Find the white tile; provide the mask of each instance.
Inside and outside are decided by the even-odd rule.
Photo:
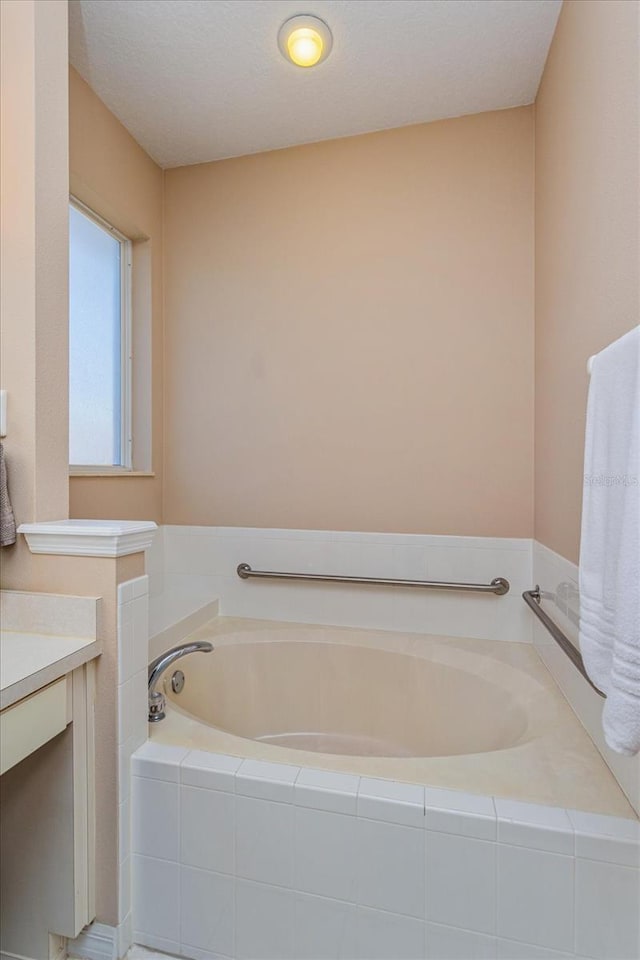
[[[331,535],[330,531],[320,530],[277,528],[245,527],[214,527],[220,537],[231,537],[248,541],[255,541],[258,545],[262,540],[285,539],[322,540],[326,541],[330,539]]]
[[[331,564],[330,553],[331,546],[328,540],[321,539],[295,538],[285,536],[266,538],[252,544],[251,549],[253,558],[252,566],[281,571],[298,571],[306,573],[324,573],[333,568]]]
[[[522,598],[515,592],[511,592],[508,596],[502,597],[492,611],[493,615],[488,625],[488,633],[484,638],[493,640],[532,643],[533,637],[533,629],[535,621],[526,605],[521,602]]]
[[[294,800],[297,805],[338,813],[355,815],[357,810],[357,796],[359,781],[359,777],[353,775],[309,768],[302,768],[297,778],[294,787]]]
[[[492,797],[466,793],[461,791],[426,787],[425,792],[425,826],[430,830],[488,840],[494,840],[496,836],[496,815]]]
[[[151,617],[152,603],[165,592],[165,580],[163,568],[159,568],[149,572],[149,590],[150,612],[150,625],[151,623]]]
[[[413,918],[367,908],[359,907],[357,911],[357,956],[363,960],[420,960],[424,957],[424,922]]]
[[[406,545],[392,545],[393,568],[392,577],[401,579],[418,580],[427,579],[427,548],[423,545]]]
[[[234,881],[232,877],[182,866],[181,875],[181,945],[183,953],[186,944],[216,954],[230,957],[234,957]]]
[[[531,560],[529,552],[506,550],[500,547],[494,540],[494,545],[478,548],[468,545],[431,549],[428,554],[427,565],[428,576],[432,579],[465,582],[489,582],[494,578],[500,576],[509,580],[512,591],[519,593],[531,586]]]
[[[422,827],[424,823],[424,788],[417,785],[377,779],[361,778],[358,796],[358,816],[409,826]]]
[[[291,960],[294,956],[295,895],[292,891],[238,879],[236,886],[236,957],[240,960]]]
[[[331,565],[331,571],[335,571],[339,575],[370,577],[393,578],[394,574],[395,561],[393,544],[387,544],[371,542],[345,541],[334,540],[330,544],[328,550],[328,558]]]
[[[316,590],[309,591],[320,600],[319,618],[317,622],[329,624],[336,624],[345,626],[375,629],[397,629],[396,606],[397,600],[394,589],[378,590],[374,587],[351,586],[347,584],[343,584],[324,589],[323,596]],[[306,622],[313,622],[310,617],[305,617]],[[282,613],[288,618],[285,607]]]
[[[132,674],[147,668],[149,660],[148,650],[149,632],[149,611],[148,596],[138,597],[132,601],[133,625]]]
[[[181,764],[181,782],[186,785],[233,793],[235,789],[235,774],[243,762],[241,758],[194,750],[189,753]]]
[[[236,796],[236,872],[239,877],[292,888],[294,871],[294,809],[292,805]]]
[[[136,945],[141,945],[152,949],[161,951],[171,957],[177,957],[180,950],[180,945],[178,942],[163,938],[150,933],[134,929],[133,936]],[[153,960],[166,960],[166,957],[159,958],[157,954],[153,954]],[[149,958],[149,954],[145,955]]]
[[[498,933],[502,938],[518,940],[562,951],[573,950],[574,892],[574,860],[570,857],[502,844],[498,844]]]
[[[638,869],[608,863],[576,859],[576,933],[575,946],[576,952],[584,956],[612,960],[636,960],[640,955],[640,873]]]
[[[222,873],[233,874],[234,868],[235,797],[229,793],[182,786],[180,813],[181,860],[184,864]]]
[[[177,946],[169,948],[176,949],[179,943],[180,913],[180,866],[176,863],[134,855],[132,861],[133,895],[133,920],[134,930],[172,942]],[[142,942],[154,946],[148,939],[142,940],[136,937],[137,942]]]
[[[118,802],[122,803],[130,794],[131,766],[131,758],[136,748],[133,736],[118,747]]]
[[[149,597],[146,592],[141,594],[137,594],[131,601],[131,609],[133,616],[133,625],[137,637],[148,638],[149,634]]]
[[[295,888],[301,891],[342,900],[355,901],[357,892],[357,818],[351,816],[297,807],[295,814]]]
[[[629,866],[640,866],[640,821],[570,810],[568,814],[575,831],[575,848],[576,856]]]
[[[133,736],[132,718],[133,684],[132,677],[125,682],[118,685],[117,690],[118,724],[118,744],[122,744],[128,739]]]
[[[123,683],[130,679],[134,672],[133,664],[134,630],[132,605],[128,603],[118,609],[117,626],[118,670],[118,682]]]
[[[426,918],[431,921],[487,934],[495,933],[495,905],[496,845],[481,840],[427,831],[425,835],[426,841]]]
[[[200,531],[198,536],[192,531],[183,530],[169,535],[166,546],[166,572],[170,574],[199,575],[223,575],[233,569],[233,540],[230,544],[230,538],[223,538],[217,535],[213,529]]]
[[[295,909],[295,932],[294,947],[296,960],[352,960],[356,955],[356,932],[357,910],[356,905],[340,901],[297,893]]]
[[[196,545],[201,539],[173,530],[167,530],[167,535],[165,539],[165,572],[170,573],[198,573],[199,567],[196,558],[198,551]]]
[[[119,584],[117,590],[117,601],[119,606],[123,605],[129,602],[133,599],[134,593],[133,581],[130,580]]]
[[[132,597],[133,599],[145,596],[149,591],[149,579],[147,575],[143,575],[129,582],[132,588]]]
[[[132,814],[132,848],[135,853],[166,860],[179,861],[179,799],[178,788],[176,784],[134,776],[132,780],[131,792]]]
[[[122,863],[126,859],[128,859],[131,853],[132,830],[131,809],[131,800],[128,798],[118,805],[118,863]]]
[[[165,589],[170,592],[174,592],[184,598],[204,601],[217,599],[217,591],[216,586],[218,581],[217,577],[210,575],[171,573],[165,576]]]
[[[428,960],[496,960],[496,942],[494,937],[433,923],[426,922],[426,948],[425,955]]]
[[[574,957],[574,953],[559,952],[550,949],[500,938],[498,941],[498,956],[499,960],[570,960]]]
[[[131,679],[131,735],[137,745],[141,745],[147,739],[148,729],[148,685],[147,670],[145,669],[136,673]]]
[[[233,959],[216,952],[210,950],[206,950],[187,944],[181,944],[180,951],[180,957],[170,957],[169,960],[182,960],[182,958],[187,958],[187,960],[231,960]],[[167,960],[166,956],[158,956],[153,960]]]
[[[293,802],[294,784],[300,771],[299,767],[257,760],[243,760],[236,774],[236,792],[243,796],[288,802]]]
[[[180,764],[189,752],[188,748],[155,743],[147,740],[141,747],[137,749],[132,758],[132,774],[148,778],[178,783],[180,779]]]
[[[115,940],[118,957],[123,957],[127,952],[131,946],[133,941],[132,916],[130,911],[117,926]]]
[[[139,943],[134,943],[126,956],[126,960],[149,960],[149,954],[153,954],[153,950],[149,950],[145,947],[141,947]],[[156,952],[155,957],[159,956]]]
[[[500,842],[569,855],[574,854],[574,843],[573,826],[565,810],[555,807],[496,798],[495,803],[498,820],[498,838]]]
[[[118,873],[118,922],[121,923],[130,914],[132,906],[131,871],[131,859],[129,857],[119,862]]]
[[[150,955],[154,956],[154,960],[157,960],[158,954],[138,944],[134,944],[130,949],[125,959],[126,960],[149,960]],[[176,958],[171,958],[171,960],[176,960]]]
[[[473,609],[464,610],[459,601],[457,605],[454,598],[442,592],[411,590],[404,590],[397,598],[395,609],[395,629],[404,631],[455,636],[468,635],[473,625],[477,623],[477,615]],[[482,629],[481,625],[475,631],[476,635]]]
[[[415,828],[358,818],[358,904],[396,913],[406,914],[422,919],[424,915],[424,855],[423,832]]]

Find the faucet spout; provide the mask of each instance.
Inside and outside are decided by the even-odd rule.
[[[156,684],[161,676],[168,667],[179,659],[192,653],[203,652],[209,653],[214,650],[213,644],[207,641],[194,641],[173,648],[156,658],[149,664],[148,675],[148,689],[149,711],[148,718],[149,722],[157,722],[165,718],[165,695],[156,689]]]

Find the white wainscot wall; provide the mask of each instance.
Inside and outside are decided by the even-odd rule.
[[[603,701],[578,672],[537,618],[533,618],[533,642],[539,654],[602,755],[636,812],[640,814],[640,756],[626,757],[609,750],[604,740],[601,719]],[[542,595],[542,607],[579,649],[579,590],[578,567],[561,556],[536,541],[533,545],[533,582],[541,587]]]
[[[117,956],[124,956],[132,942],[131,890],[131,759],[133,754],[147,739],[148,732],[147,713],[147,678],[149,635],[148,613],[149,609],[148,576],[143,576],[118,585],[117,613],[118,684],[117,689],[118,718],[117,729],[118,753],[118,824],[119,832],[118,855],[118,927],[115,933]]]
[[[634,960],[640,955],[640,829],[637,822],[481,796],[199,752],[147,742],[133,757],[133,912],[134,942],[197,960],[220,958],[321,960],[393,958],[534,960],[571,957]]]
[[[442,635],[531,642],[533,618],[520,597],[523,590],[532,588],[531,540],[525,539],[487,538],[243,528],[165,526],[147,555],[150,578],[152,636],[174,619],[208,601],[220,600],[220,615],[431,633]],[[420,589],[241,580],[235,572],[239,563],[249,563],[254,569],[394,578],[476,582],[489,582],[498,575],[507,578],[512,586],[508,595],[502,596]]]
[[[119,584],[117,592],[117,689],[118,813],[118,913],[116,926],[94,922],[82,932],[78,938],[67,945],[69,956],[93,960],[112,960],[117,957],[124,957],[133,943],[132,894],[131,764],[134,752],[148,740],[148,720],[147,676],[149,657],[149,577],[145,575]]]

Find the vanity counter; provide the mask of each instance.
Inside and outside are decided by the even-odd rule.
[[[91,638],[60,636],[23,632],[0,631],[0,711],[21,700],[93,659],[101,653],[101,641]]]

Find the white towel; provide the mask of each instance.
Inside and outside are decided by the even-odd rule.
[[[606,743],[616,752],[630,756],[640,751],[640,325],[594,357],[588,395],[580,560],[580,646],[586,669],[591,679],[606,695],[602,719]]]

